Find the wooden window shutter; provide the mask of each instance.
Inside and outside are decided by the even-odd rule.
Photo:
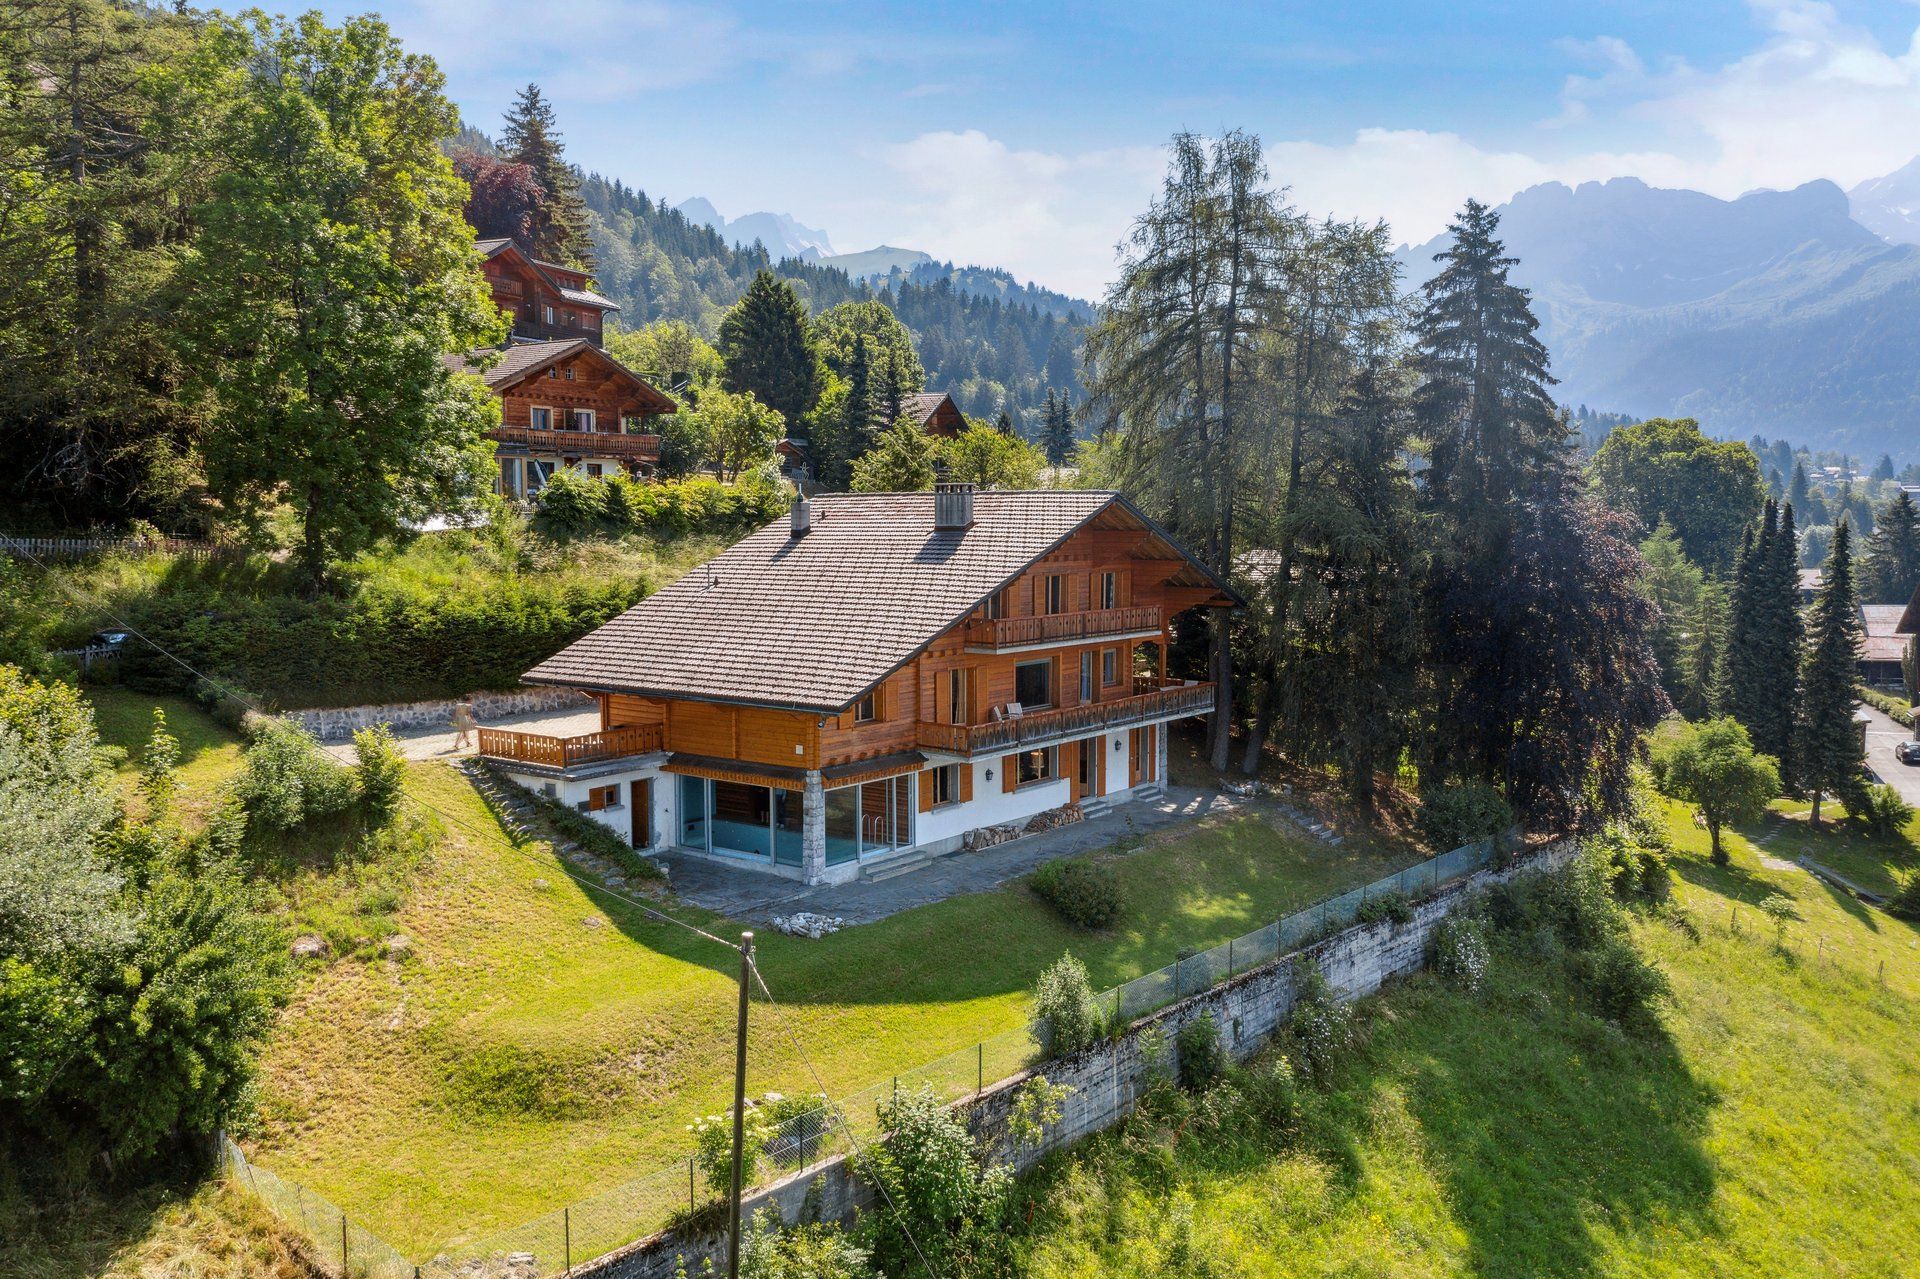
[[[973,766],[969,763],[964,763],[958,766],[959,784],[959,801],[964,803],[972,801],[973,779]]]
[[[1002,787],[1003,793],[1012,793],[1017,787],[1017,755],[1006,755],[1001,757],[1002,775]]]
[[[927,813],[932,810],[934,793],[934,775],[936,770],[928,769],[920,772],[917,777],[918,809],[919,813]]]

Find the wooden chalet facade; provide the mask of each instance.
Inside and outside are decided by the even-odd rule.
[[[1084,491],[982,492],[954,483],[933,493],[829,495],[797,503],[792,518],[764,529],[528,672],[527,682],[580,688],[600,700],[601,731],[570,740],[482,729],[479,750],[522,784],[578,806],[644,850],[690,853],[815,883],[838,882],[963,848],[972,832],[1020,825],[1073,804],[1090,811],[1164,791],[1167,723],[1213,710],[1213,685],[1168,678],[1165,663],[1171,618],[1187,608],[1236,606],[1234,593],[1117,494]]]
[[[607,354],[602,346],[606,318],[618,305],[594,291],[585,272],[529,257],[509,239],[479,240],[492,297],[512,322],[504,352],[475,352],[462,362],[502,399],[502,426],[493,433],[499,461],[498,492],[517,500],[529,500],[558,468],[571,468],[586,474],[645,473],[658,463],[661,437],[647,425],[653,417],[677,411],[673,400]]]

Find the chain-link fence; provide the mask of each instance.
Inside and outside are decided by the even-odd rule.
[[[224,1136],[221,1154],[232,1176],[313,1242],[317,1256],[338,1274],[377,1279],[412,1276],[509,1276],[519,1279],[555,1274],[678,1223],[698,1220],[718,1202],[726,1186],[709,1184],[693,1157],[677,1160],[576,1203],[487,1237],[454,1246],[418,1263],[410,1262],[329,1202],[253,1163]],[[1494,864],[1518,839],[1517,829],[1414,864],[1391,876],[1321,901],[1208,950],[1196,952],[1106,992],[1101,998],[1131,1021],[1286,955],[1359,921],[1368,903],[1395,896],[1414,900]],[[784,1120],[766,1152],[759,1184],[829,1158],[850,1155],[880,1133],[879,1108],[901,1093],[926,1088],[945,1101],[959,1101],[1028,1068],[1039,1054],[1032,1026],[1003,1032]]]

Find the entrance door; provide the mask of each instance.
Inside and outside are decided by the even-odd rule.
[[[651,848],[653,842],[651,827],[651,779],[641,779],[630,782],[630,814],[632,845],[637,849]]]

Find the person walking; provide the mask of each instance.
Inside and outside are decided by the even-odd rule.
[[[471,734],[478,725],[471,701],[467,699],[462,699],[455,704],[450,719],[450,724],[455,730],[455,738],[452,749],[458,751],[471,746]]]

